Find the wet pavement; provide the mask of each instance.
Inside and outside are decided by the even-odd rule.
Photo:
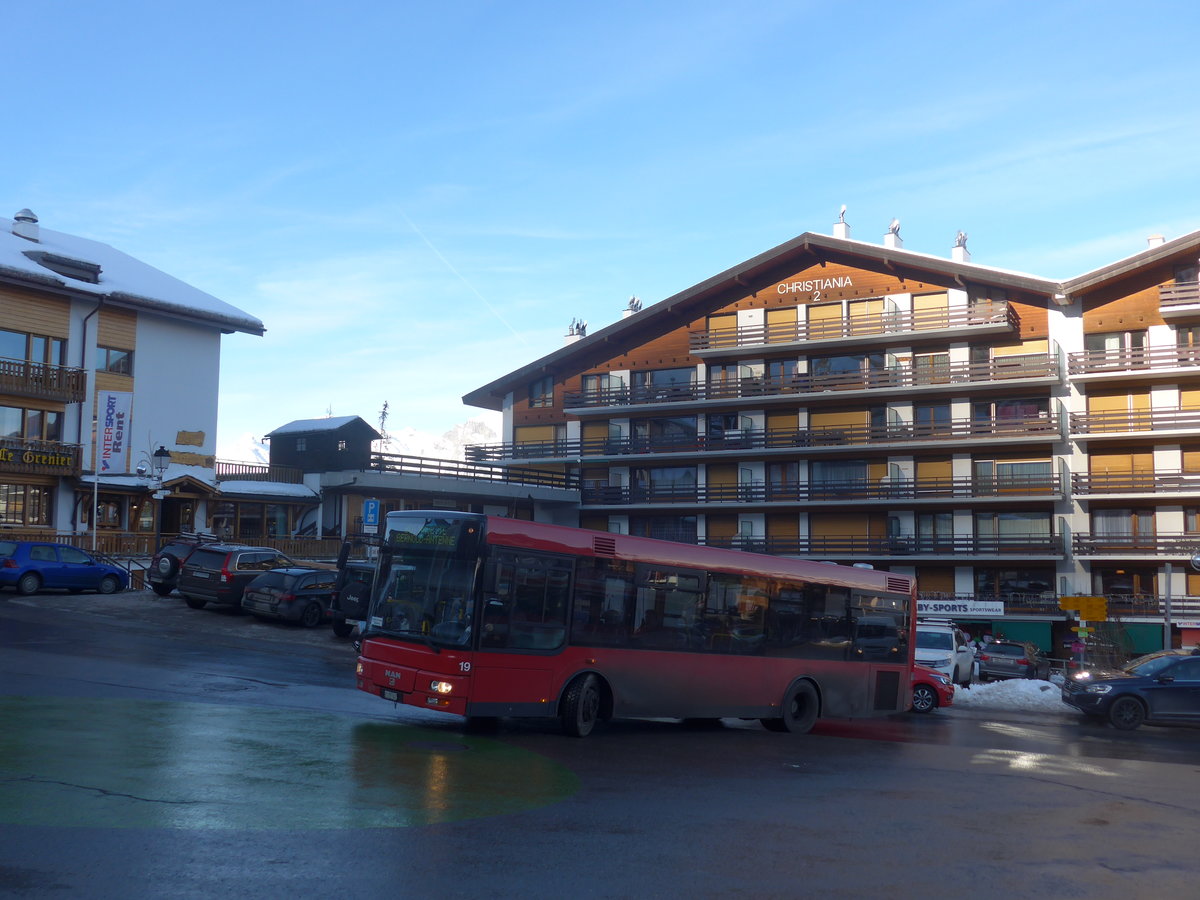
[[[748,721],[692,731],[670,721],[612,723],[584,741],[564,738],[552,721],[507,722],[490,734],[469,734],[456,717],[386,703],[353,689],[353,648],[328,630],[265,622],[145,594],[0,596],[0,896],[442,896],[487,897],[859,896],[944,894],[950,884],[969,886],[972,898],[1189,896],[1198,874],[1193,849],[1200,834],[1200,797],[1187,789],[1200,762],[1200,731],[1148,728],[1131,735],[1081,723],[1077,716],[955,710],[858,722],[822,722],[812,736],[775,735]]]

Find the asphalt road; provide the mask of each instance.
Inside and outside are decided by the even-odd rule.
[[[666,721],[612,723],[584,741],[563,737],[551,721],[506,722],[493,734],[469,734],[457,718],[383,702],[353,689],[353,649],[324,628],[312,631],[215,610],[190,611],[180,599],[144,594],[0,596],[0,896],[31,897],[809,897],[1190,897],[1197,892],[1200,795],[1194,788],[1200,749],[1200,730],[1148,728],[1129,734],[1081,721],[1075,714],[949,710],[863,722],[822,722],[811,736],[778,735],[736,720],[702,731]]]

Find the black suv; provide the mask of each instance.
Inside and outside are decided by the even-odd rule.
[[[272,548],[217,543],[203,545],[195,549],[181,567],[177,587],[180,594],[184,596],[190,608],[199,609],[210,603],[240,607],[245,587],[263,572],[278,568],[292,568],[297,565],[287,556]]]
[[[215,543],[219,540],[216,535],[200,532],[194,533],[182,533],[161,547],[151,560],[147,575],[147,580],[151,589],[159,596],[168,596],[176,586],[181,568],[195,549],[203,545]]]

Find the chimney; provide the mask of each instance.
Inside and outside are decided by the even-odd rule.
[[[628,318],[642,310],[642,301],[636,296],[631,296],[626,306],[622,311],[622,319]]]
[[[34,242],[39,242],[39,228],[37,216],[26,208],[16,212],[13,220],[12,233],[17,236],[27,239]]]
[[[1147,237],[1148,248],[1153,248],[1161,246],[1166,242],[1164,236],[1160,234],[1153,234]]]
[[[844,203],[841,208],[838,221],[833,224],[833,236],[839,239],[848,240],[850,237],[850,229],[848,224],[845,220],[845,215],[847,208]]]
[[[957,232],[951,256],[952,260],[959,263],[969,263],[971,260],[971,256],[966,246],[967,240],[967,234],[961,230]]]
[[[564,345],[570,345],[586,337],[587,321],[579,320],[572,318],[568,331],[564,339]]]
[[[889,226],[888,232],[885,235],[883,241],[884,246],[891,249],[903,249],[903,242],[899,235],[900,227],[900,222],[898,218],[894,218]]]

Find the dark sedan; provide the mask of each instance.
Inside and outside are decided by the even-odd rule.
[[[1090,716],[1104,718],[1117,729],[1132,730],[1143,724],[1200,723],[1200,651],[1166,650],[1139,657],[1118,670],[1101,670],[1080,672],[1067,679],[1061,688],[1064,702]]]

